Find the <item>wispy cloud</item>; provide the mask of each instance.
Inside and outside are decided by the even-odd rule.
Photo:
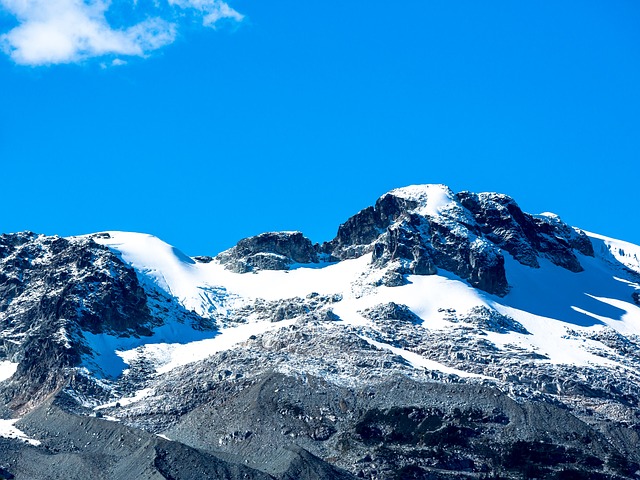
[[[0,0],[0,7],[14,16],[18,23],[13,29],[0,35],[0,46],[16,63],[26,65],[44,65],[79,62],[88,58],[108,56],[144,56],[174,41],[179,27],[173,15],[177,9],[188,10],[201,17],[203,26],[213,27],[223,19],[240,22],[244,17],[221,0],[167,0],[167,6],[156,2],[156,7],[145,20],[124,27],[111,25],[107,14],[111,6],[110,0]],[[137,0],[130,0],[134,5]]]
[[[238,22],[242,21],[244,16],[232,8],[225,2],[217,0],[168,0],[169,4],[185,9],[193,9],[200,12],[202,16],[203,25],[214,27],[217,22],[226,19]]]

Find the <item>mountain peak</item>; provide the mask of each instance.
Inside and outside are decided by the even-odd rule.
[[[420,185],[413,185],[399,188],[392,190],[384,195],[390,195],[416,203],[412,210],[421,215],[427,215],[434,216],[438,215],[440,211],[455,204],[456,202],[453,191],[448,186],[441,184],[424,184]]]
[[[547,258],[557,265],[574,272],[582,271],[582,267],[576,253],[593,256],[593,247],[584,233],[565,224],[556,216],[536,216],[523,212],[511,196],[495,193],[454,192],[444,184],[411,185],[396,189],[380,197],[374,205],[363,210],[349,219],[339,227],[337,237],[324,249],[337,259],[355,258],[372,252],[374,265],[392,268],[390,285],[402,283],[402,276],[408,274],[432,275],[443,269],[465,279],[473,286],[496,295],[504,295],[510,290],[504,264],[504,254],[509,255],[519,262],[530,267],[539,268],[539,257]]]

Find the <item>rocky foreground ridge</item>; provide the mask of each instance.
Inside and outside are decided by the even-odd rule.
[[[583,478],[606,479],[640,478],[640,247],[584,232],[551,214],[533,215],[523,212],[509,196],[493,193],[454,192],[442,185],[422,185],[393,190],[342,224],[333,240],[315,245],[300,232],[272,232],[245,239],[215,257],[190,257],[152,236],[111,231],[74,238],[48,237],[27,232],[0,236],[0,478],[296,479]]]

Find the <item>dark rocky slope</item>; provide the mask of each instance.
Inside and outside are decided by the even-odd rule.
[[[272,452],[269,465],[263,465],[260,471],[249,467],[241,456],[227,455],[223,452],[216,454],[209,444],[208,448],[197,448],[115,422],[93,417],[79,416],[65,411],[71,399],[62,394],[53,401],[48,401],[22,419],[17,426],[30,435],[45,439],[39,447],[31,446],[0,438],[0,465],[4,469],[5,475],[10,474],[16,479],[46,479],[85,480],[90,477],[97,480],[130,479],[150,480],[156,479],[191,480],[201,479],[240,480],[291,480],[295,479],[322,480],[351,480],[353,476],[325,462],[294,444]]]
[[[409,274],[434,275],[439,267],[469,281],[473,286],[493,294],[504,295],[509,287],[504,267],[503,249],[524,265],[538,267],[537,257],[549,258],[555,264],[576,272],[583,270],[574,252],[593,257],[593,247],[584,233],[565,224],[555,216],[535,216],[522,212],[514,200],[506,195],[490,193],[476,194],[465,192],[455,194],[446,187],[437,185],[440,194],[448,195],[450,202],[436,214],[420,212],[420,203],[401,189],[380,197],[374,206],[364,209],[340,226],[336,238],[321,248],[337,259],[355,258],[372,251],[375,263],[381,266],[397,261],[396,273]]]
[[[18,410],[21,406],[35,404],[73,379],[82,383],[82,378],[74,368],[80,366],[84,358],[95,354],[87,343],[84,334],[144,337],[151,335],[151,329],[167,321],[191,322],[200,328],[210,328],[207,322],[168,299],[155,289],[142,287],[135,271],[110,250],[87,237],[72,239],[45,236],[24,232],[0,237],[0,359],[18,363],[18,368],[10,383],[0,386],[0,395],[11,408]],[[171,310],[164,307],[167,303],[171,304]]]
[[[300,446],[364,478],[476,478],[484,474],[502,478],[629,478],[639,468],[640,454],[621,452],[601,433],[573,416],[565,409],[543,402],[518,403],[494,388],[436,382],[414,382],[402,377],[357,388],[340,388],[321,379],[307,376],[293,377],[267,373],[250,382],[235,382],[225,394],[193,410],[165,433],[171,438],[205,449],[224,450],[248,459],[250,465],[268,470],[274,451],[292,444]]]

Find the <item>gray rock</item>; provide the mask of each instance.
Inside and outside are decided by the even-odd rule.
[[[522,324],[510,317],[502,314],[495,310],[484,306],[474,307],[464,315],[452,318],[456,321],[460,321],[473,324],[484,330],[499,333],[506,333],[510,331],[523,334],[529,334]]]
[[[359,312],[361,315],[374,321],[387,320],[396,320],[401,322],[405,322],[418,325],[423,323],[423,320],[409,309],[406,305],[399,305],[393,302],[390,302],[385,304],[381,304],[375,307]]]
[[[380,198],[374,207],[370,207],[362,211],[340,226],[337,237],[323,248],[336,258],[343,259],[352,258],[372,252],[374,266],[383,267],[391,264],[399,266],[394,271],[401,275],[409,274],[430,275],[437,273],[438,267],[449,271],[468,281],[474,286],[493,294],[503,295],[509,290],[504,269],[504,259],[499,249],[489,242],[478,238],[467,230],[461,231],[458,227],[459,223],[440,218],[423,216],[412,212],[417,206],[416,202],[410,201],[388,193]]]
[[[512,198],[502,194],[462,192],[456,195],[461,204],[472,213],[482,234],[488,239],[508,252],[521,263],[533,267],[539,267],[537,255],[543,255],[557,265],[575,272],[583,271],[574,251],[589,256],[594,256],[593,246],[584,232],[566,225],[556,215],[544,215],[534,216],[523,212]]]
[[[216,259],[228,269],[237,273],[244,273],[261,270],[288,270],[292,264],[298,263],[305,264],[319,262],[318,254],[311,241],[298,232],[270,232],[240,240],[236,246],[219,254]]]
[[[521,263],[534,268],[539,266],[538,257],[543,256],[557,265],[574,272],[583,271],[575,252],[593,257],[593,246],[584,232],[566,225],[558,217],[551,215],[535,216],[522,212],[514,200],[505,195],[490,193],[475,194],[470,192],[450,193],[457,203],[447,211],[437,215],[420,214],[418,202],[401,198],[392,192],[381,197],[374,206],[366,208],[349,219],[339,227],[336,238],[322,246],[321,250],[338,259],[348,259],[371,253],[374,265],[380,267],[394,265],[394,272],[398,275],[416,274],[421,275],[433,275],[440,267],[468,281],[472,286],[502,297],[509,289],[504,266],[503,249]],[[384,285],[401,285],[400,281],[395,278]]]
[[[0,384],[0,397],[14,409],[40,401],[75,378],[75,369],[87,358],[95,354],[86,343],[85,334],[106,334],[118,337],[142,337],[151,335],[153,328],[160,325],[168,318],[197,325],[199,329],[212,328],[206,321],[151,287],[143,288],[134,270],[107,248],[97,244],[90,238],[65,239],[25,233],[0,236],[0,357],[18,363],[17,371],[9,382]]]
[[[221,459],[212,453],[200,451],[178,442],[170,441],[144,431],[129,428],[119,423],[91,417],[82,417],[65,412],[54,402],[49,401],[19,421],[20,428],[32,436],[42,439],[42,446],[34,447],[21,443],[0,438],[0,458],[7,463],[7,472],[13,476],[3,475],[18,480],[60,479],[81,480],[92,478],[97,480],[130,479],[152,480],[162,478],[169,478],[177,480],[193,480],[205,478],[232,480],[273,480],[272,476],[240,464]]]
[[[298,452],[311,452],[315,458],[331,458],[334,465],[354,475],[384,479],[398,478],[399,473],[421,472],[424,478],[459,478],[466,472],[470,475],[481,473],[508,478],[521,478],[533,469],[546,478],[568,469],[580,478],[596,472],[600,478],[630,478],[638,464],[626,459],[603,435],[562,408],[540,401],[516,402],[494,388],[475,385],[414,382],[401,377],[348,389],[313,377],[267,374],[250,383],[237,384],[224,392],[224,401],[215,400],[192,411],[166,432],[169,437],[188,443],[195,441],[198,448],[206,450],[212,445],[226,452],[240,453],[250,466],[264,465],[271,474],[291,464],[285,449],[294,443]],[[252,432],[248,438],[219,442],[220,435],[231,430]],[[314,438],[312,432],[324,423],[335,432],[329,437]],[[308,476],[308,470],[295,470],[299,478],[333,478]]]

